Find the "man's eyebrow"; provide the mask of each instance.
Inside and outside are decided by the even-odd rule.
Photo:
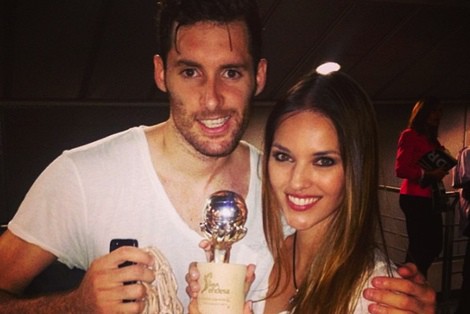
[[[243,69],[247,69],[250,67],[247,64],[243,63],[228,63],[230,64],[226,64],[221,67],[224,68],[234,68]]]
[[[194,67],[198,68],[203,66],[198,62],[187,59],[181,59],[176,62],[176,66],[179,67]],[[222,69],[231,69],[233,68],[246,70],[249,69],[249,65],[245,63],[241,62],[239,63],[231,63],[223,64],[219,67]]]
[[[200,64],[194,61],[186,59],[181,59],[176,62],[176,66],[180,67],[181,66],[198,67],[200,67]]]

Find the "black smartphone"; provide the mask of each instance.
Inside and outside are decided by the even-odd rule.
[[[135,239],[112,239],[110,242],[110,252],[111,252],[122,246],[129,246],[138,247],[138,241]],[[136,263],[134,263],[129,261],[127,261],[122,263],[117,267],[124,267],[129,266]],[[125,285],[133,284],[138,283],[135,281],[124,282]],[[133,300],[123,300],[123,302],[131,302],[135,300]]]
[[[129,246],[138,247],[138,241],[135,239],[112,239],[110,243],[110,252],[114,251],[115,250],[120,247],[125,246]],[[134,264],[131,262],[127,261],[119,265],[119,267],[123,267],[128,266]]]

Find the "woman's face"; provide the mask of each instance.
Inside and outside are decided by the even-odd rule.
[[[268,168],[271,184],[275,194],[279,201],[288,224],[299,231],[303,230],[316,229],[320,226],[327,227],[343,199],[345,182],[343,164],[341,157],[337,133],[330,119],[318,113],[305,111],[289,117],[282,121],[275,133],[268,163]]]

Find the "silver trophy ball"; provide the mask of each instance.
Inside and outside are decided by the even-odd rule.
[[[211,243],[212,254],[208,262],[225,263],[229,263],[230,250],[233,243],[239,241],[245,236],[247,229],[244,225],[247,218],[247,208],[244,199],[238,194],[232,191],[221,190],[214,193],[209,197],[204,208],[203,215],[203,222],[200,223],[201,230]]]

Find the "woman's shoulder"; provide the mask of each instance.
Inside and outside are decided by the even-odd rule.
[[[403,130],[400,135],[400,142],[411,142],[415,143],[424,142],[428,142],[427,137],[424,135],[419,133],[415,130],[410,128],[406,128],[408,129]]]
[[[420,135],[417,131],[411,128],[405,128],[401,133],[401,137],[419,137]]]
[[[353,312],[355,314],[359,314],[368,313],[368,307],[372,302],[366,299],[365,299],[361,292],[365,289],[373,287],[372,282],[373,277],[381,276],[394,277],[401,278],[397,271],[397,266],[386,256],[380,251],[376,250],[375,255],[375,262],[374,267],[362,288],[355,308]]]
[[[391,260],[382,252],[378,250],[376,250],[375,255],[375,263],[371,278],[377,276],[379,276],[400,277],[400,276],[397,271],[397,267],[395,263]]]

